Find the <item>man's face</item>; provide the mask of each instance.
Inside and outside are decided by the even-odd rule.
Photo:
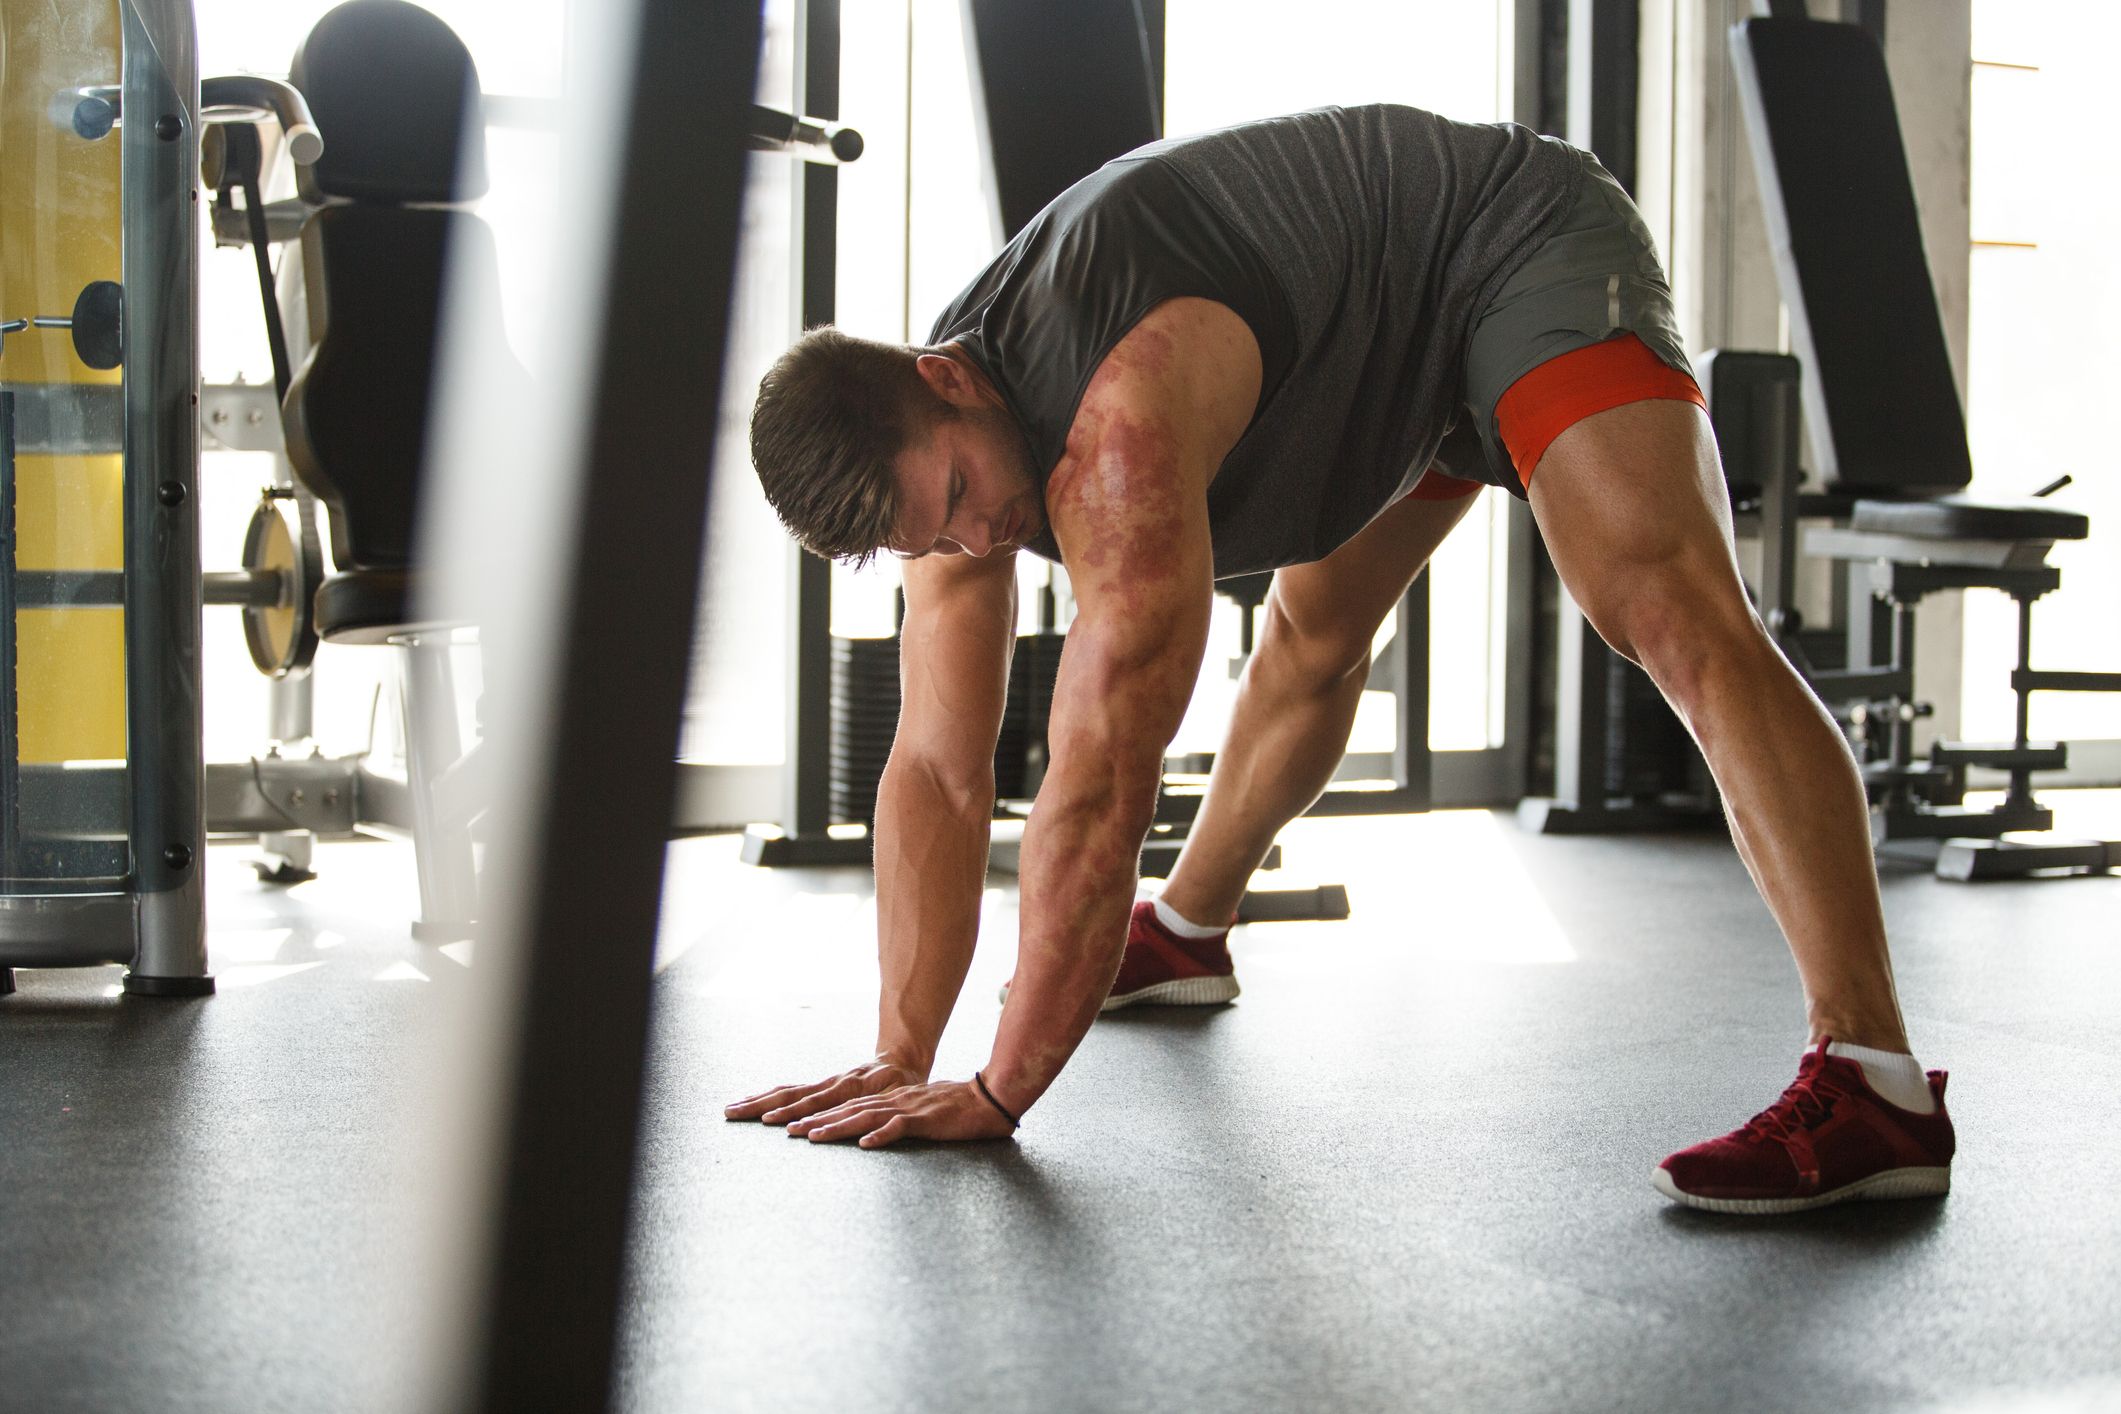
[[[968,554],[976,557],[1021,546],[1045,529],[1044,509],[1021,432],[1006,411],[979,400],[966,405],[953,404],[955,415],[939,421],[902,451],[896,462],[899,508],[891,549],[905,558],[931,554]]]

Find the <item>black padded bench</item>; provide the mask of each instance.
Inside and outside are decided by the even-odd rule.
[[[2030,664],[2031,605],[2060,584],[2047,555],[2056,541],[2086,538],[2088,518],[2043,500],[1977,501],[1963,494],[1973,479],[1964,418],[1920,232],[1918,212],[1883,53],[1863,28],[1807,18],[1801,0],[1774,0],[1771,13],[1735,25],[1730,42],[1795,356],[1719,353],[1707,362],[1719,439],[1760,502],[1764,546],[1763,611],[1787,649],[1798,647],[1791,582],[1800,518],[1831,517],[1802,536],[1802,550],[1847,566],[1846,665],[1828,672],[1799,667],[1855,735],[1871,800],[1874,840],[1939,839],[1938,874],[1963,879],[2050,870],[2101,871],[2121,864],[2121,846],[2108,842],[2002,841],[2003,833],[2048,831],[2053,814],[2032,796],[2030,774],[2066,766],[2067,745],[2028,739],[2028,698],[2036,691],[2121,691],[2121,674],[2036,672]],[[2008,593],[2019,606],[2016,736],[2005,744],[1938,743],[1923,762],[1913,756],[1914,723],[1929,710],[1914,697],[1914,609],[1928,594],[1974,587]],[[1966,767],[2002,769],[2010,782],[2004,803],[1992,809],[1964,806]],[[1800,404],[1824,492],[1799,493],[1795,429]]]

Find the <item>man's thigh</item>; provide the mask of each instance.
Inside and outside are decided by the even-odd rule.
[[[1738,628],[1752,615],[1735,554],[1727,492],[1706,415],[1690,401],[1650,400],[1613,407],[1574,424],[1548,447],[1530,483],[1529,497],[1539,529],[1563,582],[1600,632],[1619,650],[1637,658],[1645,635],[1669,629],[1676,617],[1706,627]]]

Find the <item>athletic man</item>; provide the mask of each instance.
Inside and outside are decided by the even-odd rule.
[[[1607,642],[1646,669],[1699,741],[1723,794],[1740,853],[1793,949],[1815,1043],[1783,1097],[1738,1132],[1667,1158],[1654,1180],[1669,1197],[1702,1206],[1778,1212],[1852,1197],[1944,1192],[1953,1143],[1940,1074],[1925,1076],[1909,1053],[1888,959],[1861,784],[1841,734],[1765,633],[1740,582],[1719,464],[1650,236],[1628,198],[1588,154],[1512,125],[1465,125],[1405,107],[1310,112],[1145,148],[1108,165],[1055,200],[942,314],[927,347],[902,348],[812,330],[763,380],[752,426],[753,456],[768,498],[793,534],[817,554],[859,562],[884,549],[905,557],[904,698],[897,740],[879,789],[875,845],[883,997],[875,1058],[819,1083],[781,1087],[728,1107],[817,1141],[1004,1137],[1051,1084],[1107,1000],[1225,1000],[1237,991],[1223,934],[1274,835],[1318,796],[1345,748],[1377,627],[1485,482],[1526,497],[1566,587]],[[1064,562],[1077,600],[1051,711],[1049,767],[1021,845],[1020,953],[989,1062],[970,1081],[929,1082],[929,1069],[973,952],[992,805],[992,760],[1015,625],[1014,550]],[[1263,628],[1199,819],[1162,897],[1129,910],[1164,759],[1202,663],[1214,577],[1274,569]]]

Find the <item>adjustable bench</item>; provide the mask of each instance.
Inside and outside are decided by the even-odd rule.
[[[1939,876],[1966,880],[2046,871],[2101,872],[2121,863],[2121,843],[2002,840],[2003,833],[2048,831],[2053,814],[2033,797],[2030,776],[2067,765],[2067,745],[2028,739],[2029,695],[2041,691],[2121,691],[2121,673],[2040,672],[2031,667],[2031,606],[2061,580],[2047,556],[2056,541],[2086,538],[2087,517],[2041,501],[1978,502],[1962,494],[1973,478],[1964,419],[1922,242],[1914,195],[1883,53],[1864,29],[1806,18],[1801,0],[1775,0],[1771,14],[1742,21],[1730,34],[1735,68],[1795,355],[1719,354],[1709,364],[1720,441],[1743,463],[1750,448],[1763,506],[1763,609],[1771,627],[1854,736],[1872,805],[1873,841],[1940,840]],[[1914,722],[1929,710],[1914,698],[1914,611],[1928,594],[1971,587],[2007,592],[2018,604],[2016,733],[2007,744],[1938,743],[1922,762],[1913,755]],[[1831,517],[1802,536],[1802,550],[1846,565],[1845,666],[1818,672],[1804,663],[1790,588],[1799,517]],[[1967,767],[1995,768],[2008,774],[2007,798],[1993,809],[1963,805]],[[1800,401],[1825,494],[1799,495],[1794,428]]]

